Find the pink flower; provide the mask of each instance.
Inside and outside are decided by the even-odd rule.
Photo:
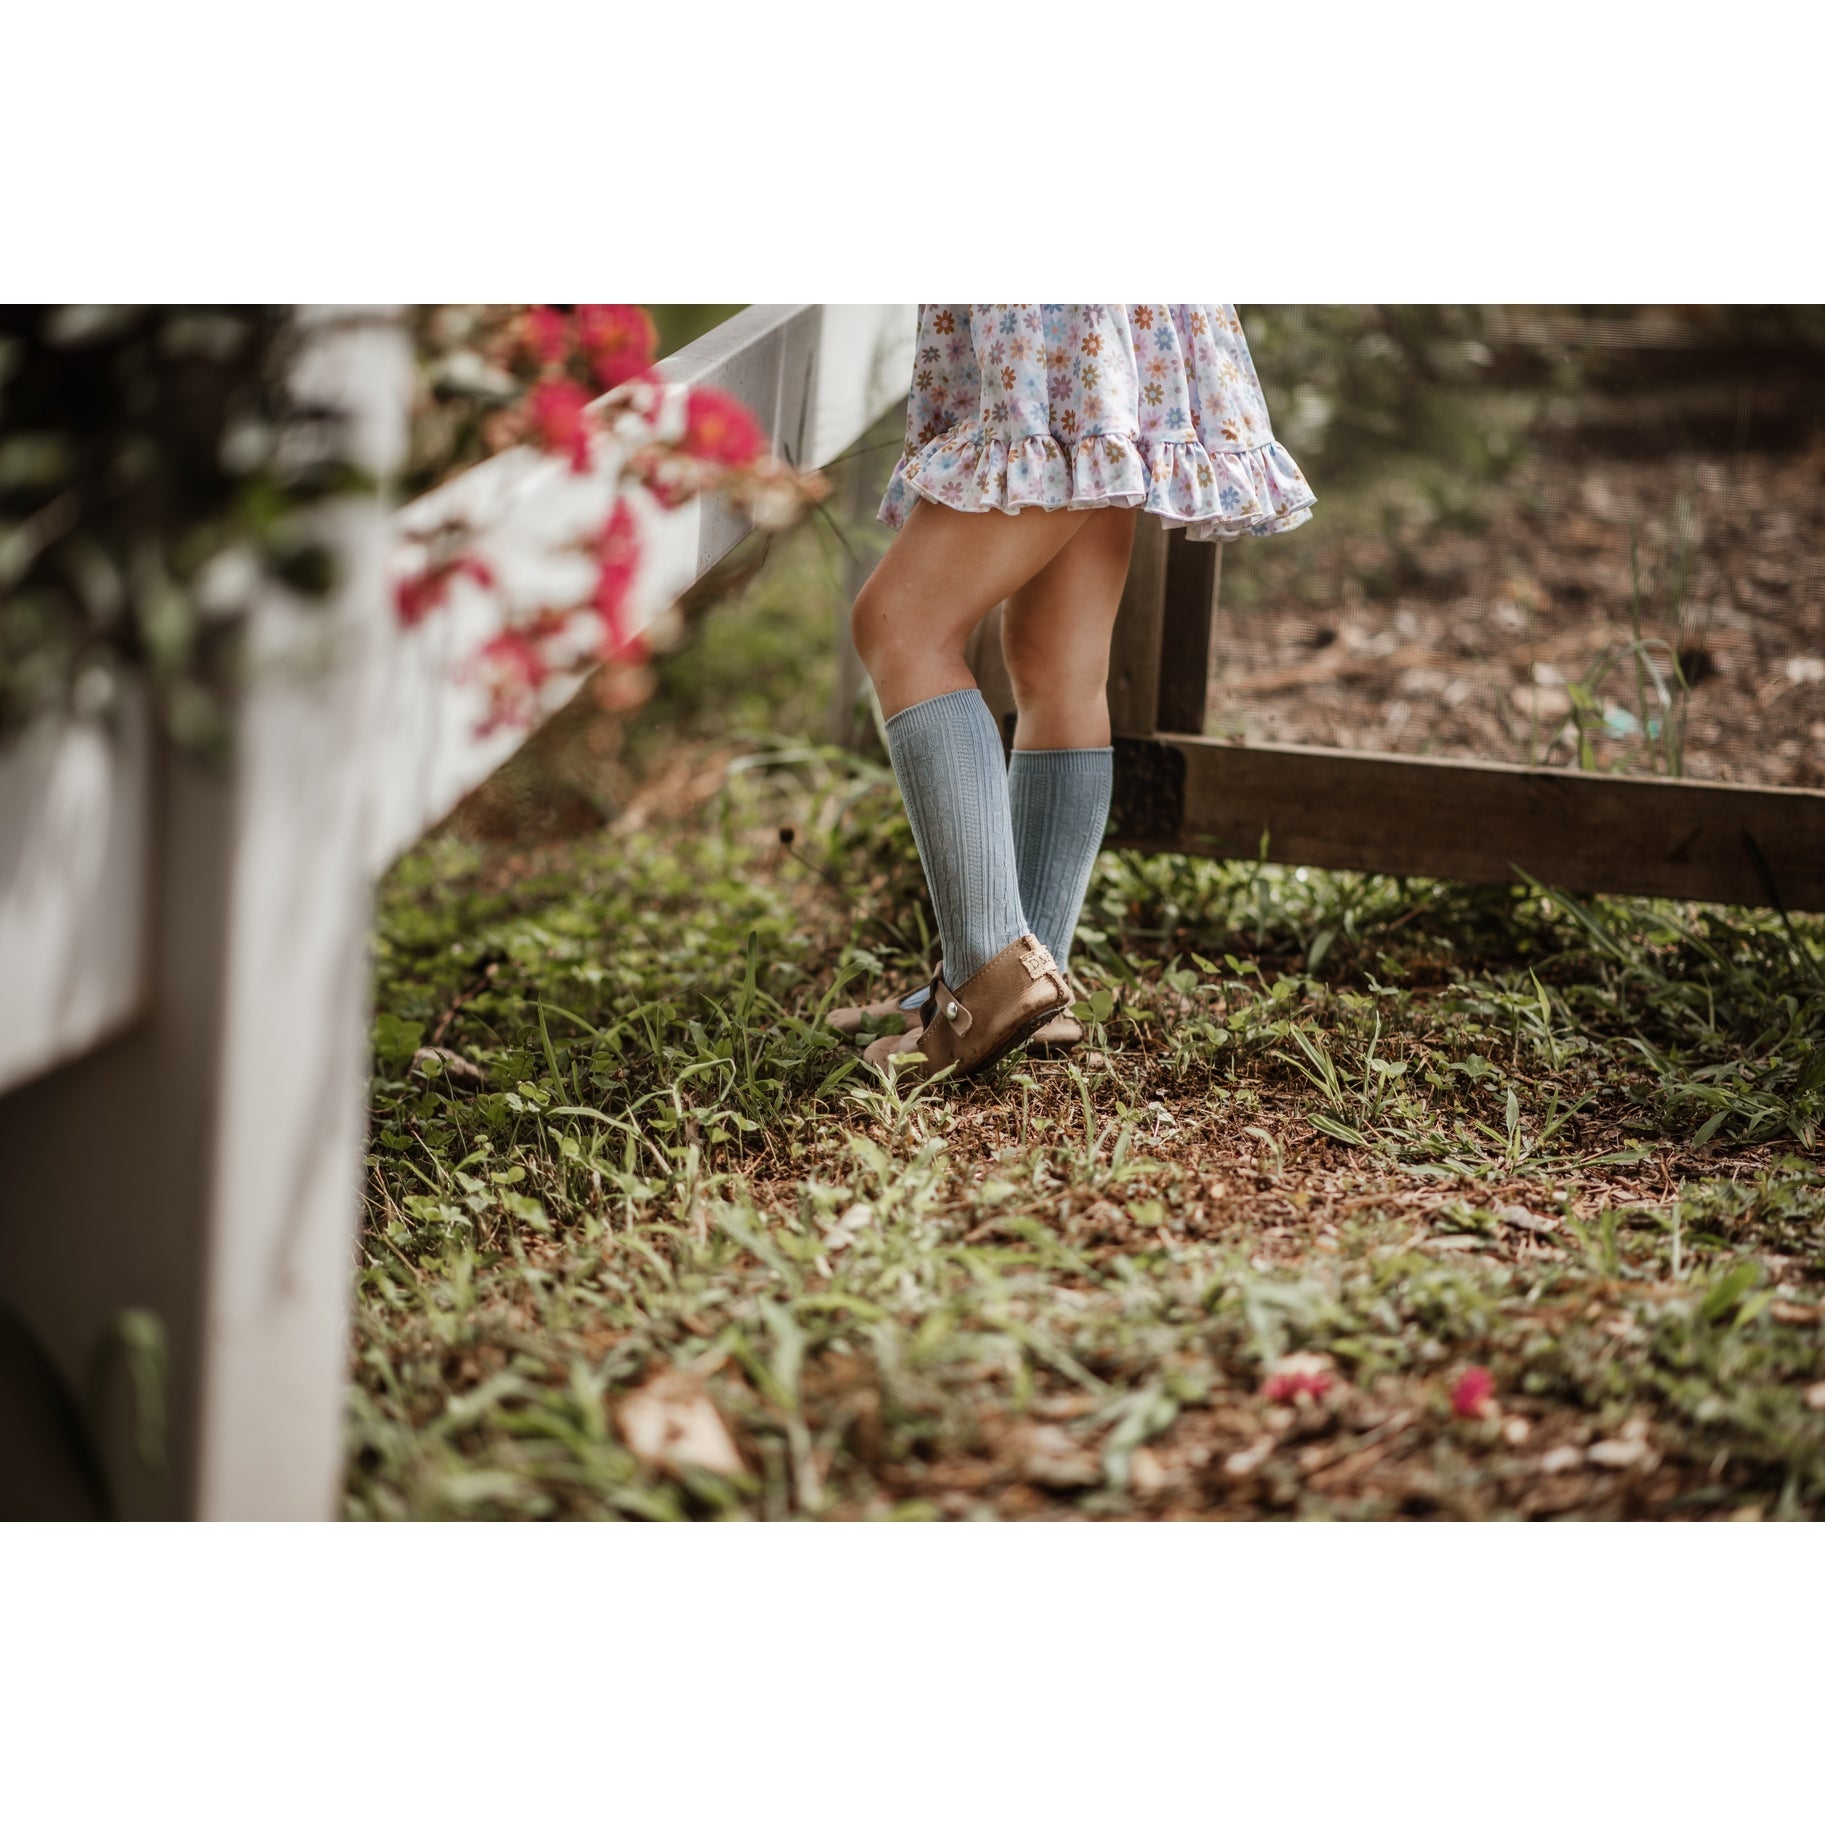
[[[419,575],[401,579],[395,584],[395,607],[400,622],[410,628],[446,602],[452,581],[459,576],[467,576],[483,589],[492,589],[495,580],[493,572],[484,560],[471,552],[450,560],[432,565]]]
[[[481,648],[479,655],[483,662],[501,676],[530,689],[542,684],[549,675],[549,666],[535,639],[522,628],[507,628],[496,634]]]
[[[571,344],[571,328],[564,315],[548,305],[533,306],[520,321],[519,331],[523,344],[542,366],[562,365],[569,353]]]
[[[767,441],[759,425],[747,407],[731,395],[717,388],[702,387],[692,390],[687,401],[687,425],[679,446],[685,453],[704,461],[735,468],[753,461],[767,449]]]
[[[413,627],[442,604],[447,595],[448,583],[447,574],[427,571],[416,576],[399,579],[395,586],[395,605],[397,617],[403,626]]]
[[[619,657],[633,642],[625,618],[625,604],[640,563],[641,548],[632,510],[625,499],[619,499],[599,536],[596,553],[598,570],[593,606],[602,623],[602,649],[605,657]]]
[[[1329,1376],[1294,1372],[1273,1375],[1264,1385],[1263,1392],[1268,1401],[1291,1404],[1303,1393],[1317,1399],[1329,1390],[1330,1380]]]
[[[657,331],[649,315],[641,306],[621,304],[577,305],[575,315],[579,342],[600,385],[607,391],[648,374],[658,343]]]
[[[1301,1351],[1282,1356],[1275,1362],[1262,1387],[1263,1396],[1272,1403],[1293,1404],[1303,1395],[1315,1401],[1323,1398],[1335,1384],[1334,1363],[1330,1356],[1317,1352]]]
[[[510,627],[494,635],[480,650],[475,658],[488,695],[488,711],[476,733],[485,736],[503,727],[527,727],[533,720],[539,688],[550,675],[550,665],[536,638],[537,629]]]
[[[535,433],[542,446],[556,454],[568,454],[573,472],[582,473],[590,468],[589,431],[585,416],[590,397],[581,386],[569,380],[545,380],[535,386],[528,397]]]
[[[1451,1407],[1454,1414],[1460,1417],[1474,1419],[1484,1417],[1494,1391],[1494,1380],[1490,1371],[1482,1367],[1467,1367],[1457,1380],[1451,1395]]]

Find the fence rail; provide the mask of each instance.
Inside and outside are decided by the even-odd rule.
[[[1118,846],[1325,867],[1483,882],[1513,882],[1519,874],[1576,891],[1638,894],[1825,911],[1825,791],[1755,787],[1275,744],[1244,744],[1208,738],[1212,641],[1220,600],[1220,550],[1142,519],[1112,646],[1109,697],[1116,758],[1110,841]],[[977,629],[970,661],[1010,744],[1016,707],[999,651],[999,608]]]
[[[904,392],[911,361],[915,313],[902,306],[761,305],[748,308],[660,364],[660,375],[671,383],[720,386],[750,406],[781,452],[800,464],[822,468],[856,440]],[[381,614],[370,627],[368,669],[381,684],[383,699],[371,727],[365,855],[371,870],[382,870],[513,752],[525,735],[510,729],[479,736],[483,693],[460,675],[460,660],[494,632],[496,610],[486,593],[457,589],[447,611],[407,629]],[[401,510],[400,528],[433,526],[457,514],[483,522],[536,508],[543,490],[564,485],[563,465],[515,450],[467,472]],[[745,537],[747,523],[721,500],[699,498],[664,517],[655,558],[672,594],[681,593]]]

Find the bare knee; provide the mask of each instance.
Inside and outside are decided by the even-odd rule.
[[[876,575],[867,579],[855,599],[850,612],[850,631],[856,651],[868,673],[879,684],[883,670],[891,668],[897,656],[918,644],[917,619],[906,614],[906,605],[896,599],[898,592]]]
[[[892,717],[898,710],[936,695],[976,685],[964,657],[969,628],[954,616],[934,615],[928,602],[877,573],[859,593],[851,612],[851,631],[858,654],[874,686],[883,714]]]

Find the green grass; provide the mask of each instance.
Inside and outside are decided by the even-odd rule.
[[[533,851],[439,837],[402,861],[382,890],[368,1215],[362,1240],[347,1511],[354,1516],[796,1517],[1818,1515],[1825,1504],[1825,974],[1825,922],[1751,912],[1108,853],[1098,863],[1075,962],[1099,1016],[1079,1057],[900,1094],[814,1019],[837,992],[914,979],[930,935],[905,816],[883,768],[820,747],[835,580],[824,534],[807,527],[677,655],[625,747],[650,796],[617,826]],[[668,1370],[676,1411],[713,1409],[737,1454],[716,1470],[634,1451],[631,1395]],[[1262,1381],[1290,1351],[1324,1357],[1329,1390],[1270,1403]],[[1479,1418],[1454,1415],[1449,1396],[1466,1366],[1493,1372],[1496,1404]],[[414,1057],[430,1043],[459,1059],[458,1075]]]

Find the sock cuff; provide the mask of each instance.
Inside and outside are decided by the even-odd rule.
[[[885,720],[885,728],[892,734],[914,734],[939,725],[960,713],[968,714],[967,700],[974,700],[988,717],[992,728],[993,718],[979,689],[967,687],[927,699],[906,708]]]
[[[1113,756],[1113,749],[1111,745],[1097,748],[1024,750],[1018,748],[1013,751],[1010,766],[1068,775],[1100,772]]]

